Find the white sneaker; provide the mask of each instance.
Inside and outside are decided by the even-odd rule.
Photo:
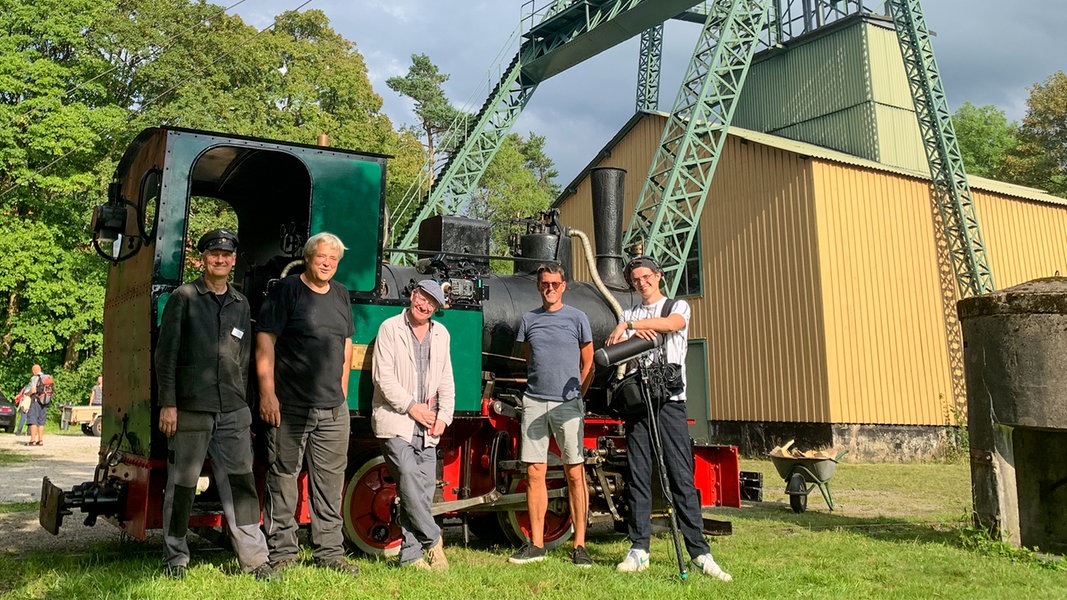
[[[722,570],[713,558],[711,554],[707,553],[697,557],[692,561],[697,567],[701,569],[704,574],[714,577],[722,581],[727,582],[732,581],[732,576],[728,573]]]
[[[647,569],[649,565],[649,553],[644,550],[631,548],[622,562],[618,563],[616,570],[619,572],[638,572]]]

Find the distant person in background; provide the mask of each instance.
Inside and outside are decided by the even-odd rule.
[[[29,394],[32,400],[27,415],[27,421],[29,425],[30,441],[26,444],[39,446],[43,445],[43,431],[47,416],[47,407],[43,400],[44,388],[43,380],[44,374],[40,365],[34,364],[31,370],[32,375],[29,385]]]
[[[97,384],[92,387],[88,404],[97,406],[102,405],[103,393],[103,377],[98,375]]]
[[[16,430],[15,434],[19,436],[23,435],[23,430],[24,424],[28,430],[27,417],[32,400],[30,393],[30,385],[25,385],[16,396],[15,403],[18,409],[17,411],[18,415]]]

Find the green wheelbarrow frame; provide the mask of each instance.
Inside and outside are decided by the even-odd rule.
[[[835,507],[829,482],[836,471],[838,461],[848,452],[844,449],[835,458],[783,457],[769,455],[772,462],[779,474],[787,484],[786,494],[790,496],[790,504],[793,512],[802,513],[806,509],[807,497],[813,489],[818,488],[831,512]]]

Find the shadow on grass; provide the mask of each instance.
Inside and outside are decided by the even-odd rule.
[[[971,525],[964,514],[955,519],[935,521],[922,521],[888,517],[854,517],[831,512],[826,509],[796,513],[785,502],[752,502],[739,509],[718,508],[713,511],[712,517],[720,519],[735,519],[760,523],[768,529],[787,533],[791,531],[838,531],[862,535],[880,541],[943,544],[962,548],[961,532]]]

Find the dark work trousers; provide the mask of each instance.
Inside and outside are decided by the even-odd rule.
[[[657,413],[657,421],[669,485],[680,528],[688,551],[692,558],[711,552],[702,532],[703,524],[699,495],[694,482],[694,462],[690,441],[685,403],[680,401],[669,401],[664,403]],[[648,551],[652,529],[651,525],[652,485],[659,486],[658,476],[653,483],[653,466],[654,455],[647,415],[637,419],[628,418],[626,422],[626,443],[630,477],[627,488],[631,517],[627,524],[628,534],[633,548]]]
[[[211,458],[211,472],[218,491],[230,537],[242,568],[247,572],[268,561],[268,554],[264,536],[260,527],[260,506],[252,470],[253,461],[250,430],[251,414],[246,407],[232,412],[218,413],[178,410],[177,431],[168,441],[168,475],[163,507],[163,523],[166,552],[165,564],[169,566],[187,566],[190,558],[186,535],[197,483],[206,457]]]
[[[431,511],[436,482],[436,447],[424,447],[424,437],[415,435],[410,443],[398,437],[383,440],[382,453],[390,474],[397,483],[397,491],[400,499],[398,520],[403,532],[403,538],[400,554],[400,564],[405,565],[423,558],[423,552],[433,546],[441,536],[441,530],[432,516]]]
[[[297,536],[298,526],[295,513],[298,500],[298,477],[306,455],[307,460],[311,542],[315,561],[319,563],[331,563],[342,559],[344,555],[343,541],[342,498],[349,440],[350,418],[347,406],[343,405],[333,409],[309,409],[306,414],[298,415],[282,412],[280,427],[268,429],[268,459],[270,466],[267,474],[264,510],[264,525],[272,563],[297,560],[299,546]]]
[[[23,431],[24,425],[27,425],[27,413],[20,410],[17,410],[18,415],[16,431],[16,435],[21,435]]]

